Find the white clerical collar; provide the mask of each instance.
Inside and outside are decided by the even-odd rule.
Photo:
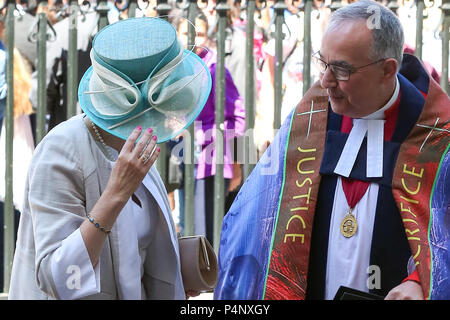
[[[383,155],[384,133],[384,114],[395,102],[399,95],[400,87],[398,79],[397,77],[394,93],[388,102],[380,109],[369,115],[359,119],[353,119],[353,126],[342,152],[339,160],[334,171],[337,174],[347,177],[349,177],[364,138],[367,133],[367,151],[366,174],[367,177],[382,177],[383,173]]]

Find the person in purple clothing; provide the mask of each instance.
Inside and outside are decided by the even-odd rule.
[[[195,234],[206,234],[207,239],[213,243],[214,177],[216,170],[215,145],[216,134],[215,115],[215,93],[216,83],[215,79],[217,56],[213,42],[207,38],[208,23],[205,19],[197,18],[195,22],[196,28],[196,42],[195,53],[201,57],[209,69],[212,77],[212,88],[206,104],[194,123],[195,127],[195,176],[196,182],[195,186],[194,207],[195,217],[194,230]],[[239,93],[228,69],[225,67],[225,106],[224,111],[225,115],[224,128],[224,169],[223,174],[225,186],[225,197],[228,190],[230,181],[233,177],[233,160],[232,139],[243,135],[245,130],[245,109],[242,98]],[[178,23],[178,31],[181,37],[187,44],[187,35],[189,24],[187,20],[181,19]],[[180,188],[180,227],[183,228],[184,204],[184,192]]]

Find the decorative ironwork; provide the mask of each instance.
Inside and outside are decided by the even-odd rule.
[[[27,36],[28,41],[32,43],[36,43],[38,41],[39,33],[39,17],[36,17],[34,21],[29,30],[28,37]],[[52,42],[56,40],[56,38],[57,34],[47,17],[47,29],[46,40]],[[42,2],[44,1],[38,1],[38,5]]]
[[[172,9],[172,6],[168,4],[167,0],[157,0],[157,5],[155,9],[158,14],[159,17],[167,17],[167,16]]]
[[[115,0],[114,4],[115,6],[119,12],[123,12],[127,10],[132,4],[136,4],[137,8],[142,11],[144,11],[148,8],[150,4],[149,0]]]
[[[70,7],[71,5],[75,5],[69,1],[65,3],[61,0],[55,0],[53,6],[48,8],[49,12],[55,12],[55,17],[58,21],[68,17],[70,16]],[[74,4],[79,6],[79,8],[78,12],[79,11],[82,16],[82,21],[85,21],[86,17],[86,14],[90,11],[91,7],[91,4],[89,0],[85,0],[79,5],[77,4],[79,3]],[[42,2],[48,2],[46,1],[38,0],[38,5]]]
[[[343,7],[345,5],[343,5],[341,0],[332,0],[330,5],[328,6],[331,10],[333,12]]]

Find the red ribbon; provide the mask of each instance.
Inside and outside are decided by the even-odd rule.
[[[342,180],[342,185],[347,201],[348,205],[353,209],[356,205],[359,202],[366,192],[370,183],[368,182],[361,181],[343,177]]]

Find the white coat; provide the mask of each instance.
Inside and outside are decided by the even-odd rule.
[[[26,197],[20,219],[9,293],[9,299],[60,299],[51,272],[51,258],[57,248],[61,246],[61,242],[78,229],[100,197],[109,179],[111,168],[102,150],[89,132],[83,121],[83,115],[77,115],[52,129],[36,148],[28,173],[25,193]],[[180,263],[177,238],[165,187],[156,169],[153,165],[149,172],[146,186],[159,205],[160,221],[155,229],[154,239],[146,249],[139,252],[143,265],[143,274],[141,278],[141,295],[143,299],[175,299],[184,297],[184,290],[181,281]],[[105,242],[99,258],[100,267],[100,292],[86,297],[86,299],[122,299],[122,294],[119,282],[119,265],[118,236],[117,229],[114,225]]]

